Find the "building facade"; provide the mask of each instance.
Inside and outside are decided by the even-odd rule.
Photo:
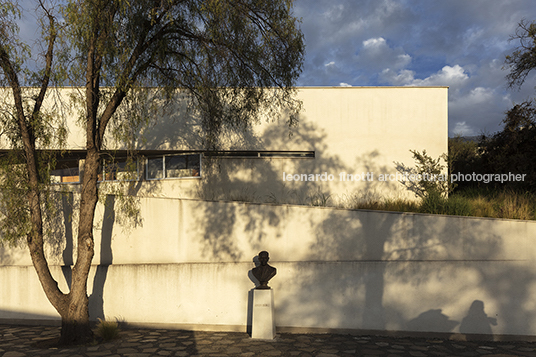
[[[139,181],[136,194],[141,196],[233,200],[260,202],[303,203],[315,195],[340,199],[350,196],[366,196],[415,198],[400,182],[396,167],[397,163],[413,166],[411,150],[424,151],[434,158],[447,152],[448,114],[448,87],[363,87],[341,88],[304,87],[298,89],[298,98],[304,105],[296,128],[288,128],[285,124],[288,118],[283,114],[276,120],[262,122],[245,132],[231,133],[224,137],[222,151],[204,151],[200,126],[192,112],[180,104],[144,128],[135,140],[136,159],[135,166],[136,174],[127,178]],[[79,183],[80,161],[85,143],[85,134],[76,123],[76,115],[68,116],[69,135],[67,139],[67,148],[71,152],[63,157],[53,174],[55,182],[74,184]],[[107,142],[108,158],[104,158],[102,181],[115,181],[125,177],[128,166],[125,159],[126,151],[110,137]]]

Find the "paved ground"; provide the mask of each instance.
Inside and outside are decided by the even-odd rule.
[[[121,332],[120,338],[109,343],[68,348],[50,348],[40,347],[44,342],[59,337],[59,328],[47,326],[26,326],[0,325],[0,357],[47,356],[51,357],[84,356],[130,356],[134,357],[153,356],[294,356],[302,357],[307,356],[329,357],[334,356],[411,356],[415,357],[426,356],[479,356],[496,357],[519,356],[536,356],[536,343],[526,342],[473,342],[418,338],[406,338],[325,334],[278,334],[275,340],[271,341],[252,340],[246,333],[222,332],[199,332],[172,330],[129,329]]]

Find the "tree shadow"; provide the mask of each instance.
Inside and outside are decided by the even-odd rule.
[[[310,327],[355,328],[369,330],[395,330],[455,333],[459,326],[462,333],[474,334],[482,329],[468,333],[460,322],[465,313],[463,305],[474,301],[473,294],[483,294],[486,301],[491,300],[492,311],[500,315],[499,326],[508,333],[526,334],[535,315],[530,308],[536,277],[522,258],[512,260],[505,246],[505,234],[496,234],[491,224],[509,224],[499,221],[486,219],[405,213],[306,207],[233,203],[221,203],[210,205],[203,203],[198,208],[202,213],[196,223],[203,232],[202,247],[218,247],[206,251],[204,257],[212,261],[238,261],[253,251],[268,249],[276,260],[278,255],[285,257],[275,263],[281,273],[276,288],[285,290],[285,294],[279,294],[276,303],[278,326],[292,326],[292,321],[305,322]],[[306,219],[309,232],[298,232],[290,229],[290,222]],[[493,330],[487,329],[478,339],[493,339]],[[304,234],[300,246],[294,246],[287,241],[298,241],[300,233]],[[522,284],[511,276],[518,277],[529,284]],[[245,240],[236,239],[241,235],[247,236]],[[404,297],[407,292],[411,298]]]
[[[11,245],[6,242],[0,242],[0,266],[7,266],[12,265],[18,262],[20,262],[27,253],[21,243],[15,245]]]
[[[72,271],[71,267],[73,264],[73,245],[74,239],[73,235],[72,220],[74,212],[74,198],[73,193],[69,192],[61,195],[62,204],[61,204],[63,215],[63,222],[65,242],[65,246],[62,252],[62,261],[63,259],[62,272],[68,287],[70,288],[72,280]]]
[[[100,254],[100,262],[96,268],[93,280],[93,286],[91,295],[89,297],[89,302],[90,320],[105,319],[104,306],[104,288],[109,267],[113,262],[112,241],[114,224],[116,220],[115,204],[116,200],[116,196],[112,195],[107,195],[104,205],[105,209],[104,211],[101,231]]]
[[[269,250],[274,259],[274,264],[282,265],[284,271],[294,271],[300,277],[280,276],[283,280],[275,284],[280,288],[284,287],[289,292],[280,295],[275,307],[280,315],[286,315],[285,321],[291,321],[293,316],[306,316],[312,326],[333,325],[341,328],[355,326],[354,320],[358,319],[364,328],[381,330],[386,328],[385,311],[383,305],[384,275],[387,268],[385,260],[385,245],[390,234],[399,234],[403,228],[397,215],[379,215],[373,212],[363,212],[358,217],[352,211],[319,208],[317,213],[301,215],[296,212],[301,209],[308,211],[313,204],[312,193],[331,192],[330,182],[282,182],[282,172],[309,173],[354,173],[356,167],[369,172],[390,172],[394,169],[378,165],[375,161],[381,154],[380,148],[357,156],[350,166],[336,155],[331,155],[326,133],[315,125],[306,122],[301,124],[292,137],[292,144],[319,153],[314,160],[257,160],[248,162],[242,159],[225,160],[225,165],[214,164],[213,171],[207,173],[200,189],[200,197],[216,200],[231,196],[235,201],[254,202],[268,202],[272,204],[239,203],[235,202],[207,204],[202,201],[194,209],[199,212],[195,225],[200,230],[191,237],[200,245],[201,256],[209,261],[240,261],[251,254],[263,250]],[[308,246],[297,249],[295,259],[288,259],[290,247],[285,247],[288,234],[301,232],[289,232],[289,221],[308,218],[307,224],[314,233],[314,240],[302,242]],[[288,148],[285,128],[271,126],[263,135],[264,144],[268,147]],[[245,324],[248,332],[251,325],[251,290],[248,294],[248,309]],[[360,182],[362,191],[373,191],[378,182]],[[226,196],[220,192],[215,192],[214,187],[226,187],[231,195]],[[398,182],[383,182],[384,188],[395,186]],[[354,191],[352,183],[342,182],[348,186],[348,195]],[[306,204],[310,207],[280,206],[286,204]],[[251,192],[249,187],[257,187],[263,190]],[[345,289],[341,292],[341,281],[345,282]],[[278,254],[288,257],[278,261]],[[245,168],[246,175],[236,174]]]

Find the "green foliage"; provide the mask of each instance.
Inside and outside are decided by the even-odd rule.
[[[16,1],[0,0],[0,39],[1,47],[2,56],[8,55],[12,58],[15,70],[19,71],[25,60],[30,57],[30,47],[21,41],[18,37],[19,28],[17,22],[21,18],[22,10],[18,3]],[[5,86],[7,83],[4,78],[0,78],[0,83]]]
[[[451,173],[472,174],[526,174],[524,181],[498,182],[493,181],[488,183],[472,181],[468,182],[462,181],[458,182],[458,189],[464,191],[470,188],[491,189],[502,191],[507,190],[536,192],[536,164],[534,160],[536,153],[536,109],[534,101],[530,100],[513,106],[506,114],[502,122],[503,126],[502,130],[492,135],[481,135],[479,142],[470,141],[459,137],[449,139],[449,164]]]
[[[29,213],[28,201],[26,195],[28,191],[28,184],[26,168],[20,161],[16,154],[13,152],[0,159],[0,214],[0,224],[1,240],[11,245],[15,245],[19,243],[22,238],[29,234],[31,227]]]
[[[449,215],[468,216],[472,216],[472,209],[471,205],[469,201],[459,196],[452,196],[448,198],[437,194],[430,194],[423,198],[419,208],[419,211],[423,213],[440,214]]]
[[[448,198],[437,194],[431,194],[424,197],[420,202],[401,199],[390,199],[375,197],[363,198],[359,196],[353,196],[340,204],[340,208],[355,209],[362,209],[388,211],[409,212],[432,214],[499,218],[536,220],[536,195],[525,192],[520,193],[510,190],[497,191],[484,188],[477,189],[469,188],[450,195]]]
[[[478,148],[478,144],[475,140],[466,139],[457,135],[456,137],[448,139],[448,158],[449,176],[453,173],[471,174],[473,172],[480,172],[479,166],[480,164],[480,160]],[[460,182],[457,186],[458,189],[462,188],[464,182]]]
[[[78,54],[71,69],[72,85],[82,85],[81,78],[86,79],[88,55],[93,55],[99,70],[101,114],[117,98],[128,98],[134,88],[153,86],[154,96],[164,100],[171,98],[175,88],[183,88],[191,97],[192,103],[202,120],[207,148],[216,147],[220,144],[220,134],[228,129],[240,131],[264,117],[276,118],[286,111],[290,116],[289,124],[295,124],[301,103],[293,99],[294,90],[293,86],[301,71],[304,52],[303,36],[299,30],[299,21],[292,16],[292,2],[287,0],[207,1],[194,0],[180,1],[165,0],[161,1],[141,0],[134,2],[115,0],[70,0],[63,13],[69,25],[69,45]]]
[[[407,178],[400,182],[410,191],[414,193],[417,197],[424,198],[431,195],[437,195],[441,197],[447,197],[453,188],[448,177],[448,173],[445,166],[448,161],[447,155],[443,154],[438,159],[434,159],[426,153],[426,149],[421,153],[415,150],[410,150],[415,161],[415,167],[409,167],[400,163],[395,163],[397,171]],[[441,164],[442,160],[445,164]]]
[[[534,192],[536,189],[536,164],[534,160],[536,153],[536,109],[533,101],[527,101],[520,104],[516,104],[506,113],[506,117],[503,121],[503,130],[489,137],[483,137],[479,144],[479,158],[480,164],[475,166],[485,173],[493,173],[502,174],[506,173],[521,174],[526,174],[525,180],[518,182],[509,182],[501,184],[493,183],[488,185],[492,187],[502,189],[508,188],[518,190],[526,190]]]
[[[119,336],[120,330],[118,321],[106,321],[98,318],[98,322],[96,328],[95,334],[100,337],[103,341],[107,342],[118,338]]]
[[[101,182],[99,189],[99,202],[112,211],[114,215],[114,220],[121,225],[124,230],[128,231],[143,224],[143,219],[140,214],[140,198],[134,193],[135,189],[136,181],[132,181],[125,178],[120,180],[111,182]],[[127,172],[127,175],[134,175],[137,171],[132,169]],[[102,217],[106,219],[110,217]]]
[[[520,87],[524,82],[529,73],[536,67],[536,23],[534,22],[529,23],[523,19],[518,25],[516,32],[509,40],[518,41],[519,45],[511,55],[507,55],[505,59],[505,67],[509,69],[510,71],[506,78],[510,87]]]
[[[354,204],[345,208],[356,209],[376,210],[383,211],[406,212],[419,212],[419,206],[417,202],[412,201],[404,199],[399,199],[385,198],[383,199],[367,200],[355,202]]]
[[[375,210],[388,211],[411,212],[418,212],[418,204],[416,201],[399,198],[385,198],[376,193],[368,191],[359,191],[352,194],[344,195],[337,200],[333,199],[332,202],[336,207],[347,209],[358,209]]]
[[[13,104],[13,96],[8,91],[0,104],[0,126],[3,130],[3,140],[12,150],[0,158],[0,225],[1,239],[15,245],[28,235],[31,229],[30,220],[30,211],[28,197],[30,190],[28,167],[26,163],[21,130],[15,118],[16,109]],[[61,150],[65,142],[66,130],[62,118],[53,110],[47,111],[43,110],[35,115],[27,115],[28,124],[32,129],[35,139],[36,146],[52,149]],[[49,217],[55,217],[57,205],[53,189],[50,185],[50,171],[55,169],[58,157],[52,150],[36,150],[34,153],[36,157],[37,183],[40,194],[40,203],[43,214]],[[31,113],[31,109],[35,104],[35,98],[38,91],[34,88],[21,88],[25,101],[26,113]],[[49,226],[45,223],[43,227],[47,236]]]
[[[325,207],[329,206],[330,201],[331,199],[331,195],[324,193],[319,190],[318,191],[313,193],[307,197],[307,200],[311,206]]]

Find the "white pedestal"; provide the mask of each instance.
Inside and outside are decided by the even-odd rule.
[[[252,330],[252,338],[257,339],[274,339],[275,337],[274,301],[273,289],[255,289],[253,296]]]

